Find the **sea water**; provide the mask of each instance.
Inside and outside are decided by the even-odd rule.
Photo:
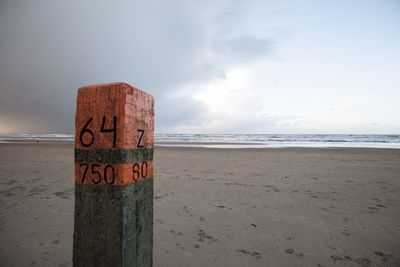
[[[161,146],[207,147],[224,148],[244,148],[251,147],[255,148],[276,147],[354,147],[377,148],[400,148],[400,135],[352,134],[155,134],[155,144]],[[25,142],[51,141],[64,142],[73,142],[74,138],[73,134],[43,134],[10,133],[6,134],[0,134],[0,142],[16,142],[20,141]]]

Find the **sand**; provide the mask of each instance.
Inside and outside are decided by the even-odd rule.
[[[155,154],[154,266],[400,266],[400,150],[390,149],[321,149],[313,148],[237,149],[165,148],[157,147]],[[0,144],[0,266],[72,266],[73,207],[74,203],[73,148],[72,144]]]

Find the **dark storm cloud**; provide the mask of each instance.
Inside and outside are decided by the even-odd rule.
[[[224,36],[219,29],[220,20],[218,15],[233,4],[226,2],[201,1],[195,4],[191,1],[57,1],[53,0],[29,1],[1,0],[0,7],[0,113],[1,132],[5,129],[27,132],[72,132],[75,103],[76,89],[81,86],[100,82],[123,81],[130,83],[151,93],[157,98],[157,119],[161,126],[183,124],[192,120],[203,110],[201,104],[188,99],[177,99],[166,97],[176,88],[191,83],[204,82],[224,72],[227,65],[260,55],[267,54],[273,42],[267,38],[249,35],[232,39]],[[233,23],[231,31],[236,30]]]

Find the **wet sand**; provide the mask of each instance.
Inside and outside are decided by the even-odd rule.
[[[155,152],[154,261],[154,266],[400,266],[400,149],[327,149],[309,148],[239,149],[166,148],[157,147]],[[73,205],[74,201],[73,146],[68,144],[0,144],[0,266],[72,266]]]

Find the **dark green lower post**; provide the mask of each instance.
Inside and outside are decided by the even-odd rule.
[[[129,266],[133,267],[152,266],[153,222],[153,179],[149,178],[132,184],[123,186],[117,185],[91,185],[75,184],[75,212],[73,258],[73,265],[76,267],[105,266],[109,267]]]

